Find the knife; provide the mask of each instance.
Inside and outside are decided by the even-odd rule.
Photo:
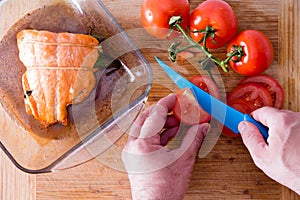
[[[227,105],[204,91],[186,79],[164,63],[159,58],[155,56],[155,59],[171,79],[179,88],[183,89],[187,88],[191,90],[199,104],[202,108],[204,110],[211,115],[211,116],[231,130],[236,134],[239,134],[238,128],[238,124],[243,121],[247,121],[253,123],[258,128],[262,135],[266,142],[267,141],[268,135],[268,128],[259,122],[254,119],[248,114],[244,114],[233,108]]]

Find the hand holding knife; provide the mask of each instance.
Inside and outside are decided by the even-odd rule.
[[[237,134],[239,133],[238,128],[238,124],[243,121],[247,121],[252,123],[257,126],[265,140],[267,142],[268,134],[268,128],[259,122],[255,120],[248,114],[244,114],[229,106],[204,91],[186,79],[168,66],[164,63],[157,57],[155,57],[156,60],[164,70],[171,79],[179,88],[184,89],[188,88],[191,90],[200,106],[208,113],[218,121],[225,125],[228,128]]]

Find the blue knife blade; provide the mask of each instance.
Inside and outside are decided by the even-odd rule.
[[[255,120],[248,114],[244,114],[233,108],[227,105],[204,91],[186,79],[164,63],[158,57],[154,57],[160,65],[171,79],[179,88],[184,89],[189,88],[192,92],[197,100],[199,104],[202,108],[204,110],[217,120],[223,124],[232,131],[237,134],[239,133],[238,128],[238,124],[243,121],[247,121],[252,123],[257,126],[265,140],[267,142],[268,134],[268,128],[259,122]]]

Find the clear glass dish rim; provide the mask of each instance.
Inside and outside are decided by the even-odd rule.
[[[70,149],[49,165],[43,168],[37,169],[29,169],[25,167],[18,163],[18,162],[0,140],[0,147],[7,156],[16,167],[24,172],[32,174],[48,173],[53,171],[52,169],[61,161],[69,155],[71,154],[77,149],[86,144],[91,140],[101,135],[101,129],[108,127],[112,123],[113,119],[122,115],[127,111],[129,111],[139,104],[146,100],[149,94],[151,87],[152,87],[153,75],[150,65],[136,46],[132,41],[127,35],[121,26],[114,17],[111,13],[106,7],[101,0],[95,0],[108,16],[111,20],[111,21],[126,41],[131,46],[133,50],[145,65],[148,73],[148,83],[144,92],[132,102],[112,116],[112,117],[87,136],[87,137],[80,141],[76,144]],[[10,0],[0,0],[0,5],[3,4]]]

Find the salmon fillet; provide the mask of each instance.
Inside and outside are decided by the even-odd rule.
[[[91,36],[82,34],[64,33],[55,33],[47,31],[27,30],[22,30],[17,35],[17,43],[19,51],[19,58],[26,68],[26,70],[22,77],[22,83],[24,91],[24,99],[26,112],[32,115],[47,127],[52,124],[59,123],[64,125],[68,125],[67,112],[67,106],[71,104],[76,104],[81,102],[88,97],[91,91],[95,86],[96,81],[94,73],[97,69],[93,68],[98,56],[98,49],[97,51],[98,40]]]

